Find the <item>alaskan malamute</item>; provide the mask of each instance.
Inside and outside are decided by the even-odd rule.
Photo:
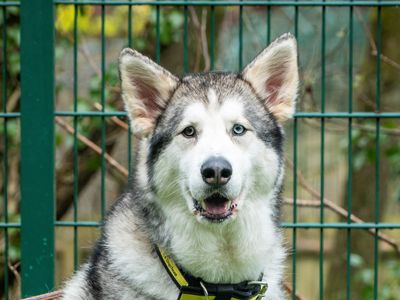
[[[65,286],[63,299],[173,300],[228,299],[285,299],[285,294],[282,285],[285,254],[281,231],[278,226],[280,201],[284,172],[282,123],[294,114],[298,82],[296,39],[291,34],[285,34],[272,43],[238,74],[214,72],[189,75],[180,79],[133,49],[124,49],[120,56],[120,72],[123,98],[135,135],[140,137],[135,155],[134,169],[130,187],[113,206],[106,219],[101,236],[89,260]]]

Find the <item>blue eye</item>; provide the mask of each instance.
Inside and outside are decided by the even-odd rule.
[[[192,138],[196,136],[196,130],[193,126],[189,126],[185,128],[184,129],[182,132],[183,136],[187,138]]]
[[[234,124],[234,127],[233,125],[232,131],[233,135],[240,136],[245,134],[247,130],[243,125],[238,124]]]

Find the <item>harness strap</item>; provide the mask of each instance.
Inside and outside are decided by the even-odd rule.
[[[182,271],[166,253],[162,248],[155,247],[157,253],[164,267],[175,284],[180,291],[180,293],[177,300],[257,300],[261,299],[264,295],[267,289],[267,284],[260,281],[254,282],[249,282],[247,281],[236,284],[215,284],[206,282]],[[261,273],[259,280],[261,280],[263,276]]]
[[[156,247],[156,251],[161,261],[165,268],[168,272],[171,278],[174,282],[176,286],[180,289],[185,286],[189,286],[189,283],[188,283],[183,275],[180,270],[172,259],[166,254],[164,250],[158,247]]]

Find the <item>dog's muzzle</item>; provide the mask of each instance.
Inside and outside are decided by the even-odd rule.
[[[202,200],[193,199],[194,203],[194,207],[197,213],[199,213],[203,217],[210,221],[215,222],[221,222],[230,217],[237,206],[237,198],[232,200],[226,197],[222,193],[215,192],[210,195]]]

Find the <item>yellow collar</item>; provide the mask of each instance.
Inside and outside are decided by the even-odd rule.
[[[248,281],[236,284],[214,284],[205,282],[198,278],[192,276],[181,271],[179,267],[175,263],[166,253],[164,249],[157,247],[155,247],[157,253],[163,265],[173,281],[180,291],[180,293],[177,300],[257,300],[262,299],[266,292],[268,286],[265,282],[257,281]],[[262,273],[260,276],[260,281],[262,278]]]

